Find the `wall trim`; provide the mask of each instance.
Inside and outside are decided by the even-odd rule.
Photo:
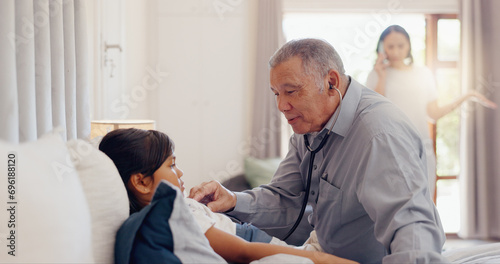
[[[344,12],[361,13],[365,12],[370,13],[384,11],[403,13],[449,14],[457,14],[459,10],[459,4],[457,0],[402,0],[351,0],[347,1],[343,0],[283,0],[283,9],[285,13],[290,12]]]

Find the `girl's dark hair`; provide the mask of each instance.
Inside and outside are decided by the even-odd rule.
[[[406,30],[402,27],[398,25],[392,25],[388,27],[387,27],[381,34],[376,47],[376,53],[378,54],[379,51],[378,48],[380,45],[390,33],[395,32],[396,32],[400,33],[404,35],[408,41],[409,45],[409,50],[407,56],[410,60],[410,65],[413,64],[413,58],[411,50],[411,44],[410,37]]]
[[[131,128],[126,129],[121,129],[113,130],[104,136],[99,145],[99,149],[111,158],[118,170],[127,190],[130,207],[130,214],[139,211],[142,207],[135,196],[127,187],[131,174],[141,173],[146,176],[151,176],[165,161],[174,152],[174,143],[167,135],[161,132],[153,130],[146,130]]]

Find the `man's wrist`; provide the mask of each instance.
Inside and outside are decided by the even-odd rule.
[[[232,203],[231,208],[226,211],[225,212],[225,213],[233,211],[236,206],[237,202],[237,197],[235,193],[236,192],[232,192],[231,190],[230,194],[232,197]]]

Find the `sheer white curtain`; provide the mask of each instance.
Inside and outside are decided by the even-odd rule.
[[[284,38],[282,28],[282,4],[281,0],[258,0],[258,24],[256,74],[256,81],[254,91],[254,95],[252,133],[252,147],[250,155],[257,158],[272,158],[280,156],[281,146],[281,115],[277,108],[274,97],[270,91],[268,62],[270,58],[274,53],[284,42]]]
[[[21,142],[34,140],[56,127],[63,127],[68,139],[79,138],[88,138],[90,132],[88,51],[87,46],[86,16],[84,4],[85,0],[1,0],[0,5],[0,121],[2,125],[0,132],[0,139],[12,142]]]
[[[500,111],[486,108],[471,104],[462,109],[461,136],[461,173],[459,177],[461,189],[461,227],[459,235],[465,238],[500,238],[500,136]],[[495,103],[500,104],[500,54],[498,50],[500,43],[500,17],[497,13],[500,8],[500,0],[461,0],[460,15],[462,30],[462,54],[461,59],[462,87],[464,91],[475,90],[483,94]]]

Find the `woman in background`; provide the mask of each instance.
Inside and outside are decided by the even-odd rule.
[[[373,69],[368,76],[366,86],[385,96],[401,108],[414,124],[420,133],[426,147],[430,193],[433,196],[435,188],[435,182],[436,160],[433,147],[433,143],[429,133],[428,121],[435,122],[440,118],[452,111],[468,100],[475,100],[487,107],[496,108],[496,104],[490,101],[478,92],[472,91],[460,97],[448,104],[440,106],[437,101],[437,94],[435,81],[430,69],[424,66],[417,66],[413,65],[413,57],[411,51],[410,37],[404,28],[398,25],[391,25],[382,32],[377,45],[377,49],[378,57]]]

